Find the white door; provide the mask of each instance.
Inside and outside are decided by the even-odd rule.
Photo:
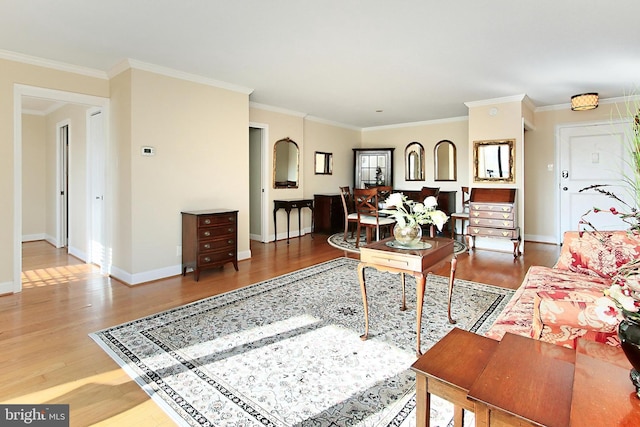
[[[68,196],[68,178],[69,142],[69,122],[65,121],[57,124],[57,134],[58,158],[57,162],[58,178],[57,192],[58,196],[57,207],[57,225],[56,248],[62,248],[67,247],[68,243]]]
[[[612,207],[620,211],[630,211],[624,205],[613,198],[593,190],[579,191],[593,185],[608,185],[603,190],[611,192],[625,201],[634,200],[628,193],[627,187],[623,182],[624,176],[630,176],[629,160],[625,131],[629,129],[629,123],[606,123],[563,127],[559,129],[560,175],[560,229],[559,242],[566,230],[589,229],[589,226],[579,225],[581,219],[587,221],[599,230],[628,228],[620,219],[608,211]],[[584,214],[597,207],[605,212]]]
[[[89,137],[89,156],[88,163],[90,166],[90,170],[89,180],[90,184],[89,199],[90,214],[89,229],[89,262],[95,264],[104,268],[105,251],[104,238],[104,215],[105,171],[106,163],[105,156],[104,120],[102,111],[97,111],[90,114],[88,119]]]

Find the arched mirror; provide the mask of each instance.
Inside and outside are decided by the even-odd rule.
[[[434,181],[457,181],[457,158],[456,147],[454,143],[448,140],[442,140],[435,145],[434,152]]]
[[[511,183],[515,182],[515,168],[514,164],[515,154],[515,139],[510,139],[506,140],[474,141],[474,182],[494,182]]]
[[[425,154],[424,147],[418,142],[413,142],[408,144],[405,150],[405,181],[425,181]]]
[[[298,188],[299,154],[299,149],[297,143],[287,137],[276,142],[274,146],[273,172],[274,182],[274,188]]]

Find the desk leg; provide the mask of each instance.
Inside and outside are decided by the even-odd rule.
[[[299,236],[298,236],[300,239],[301,235],[301,213],[302,207],[298,207],[298,220]]]
[[[453,319],[451,315],[451,303],[455,277],[455,273],[457,264],[457,258],[455,254],[451,261],[451,268],[449,281],[448,292],[448,306],[447,310],[448,318],[450,324],[456,324],[456,320]]]
[[[416,339],[417,345],[416,350],[416,354],[418,357],[422,355],[421,350],[421,322],[426,281],[426,276],[423,274],[419,274],[421,275],[416,276],[416,288],[417,300],[416,313],[417,311],[416,320],[416,330],[417,334]]]
[[[291,210],[292,209],[288,208],[284,210],[286,210],[287,218],[287,244],[289,244],[290,236],[290,214]]]
[[[430,394],[428,391],[428,380],[425,375],[417,374],[416,377],[416,427],[429,427],[430,423]]]
[[[402,311],[406,311],[406,302],[405,283],[405,273],[400,273],[401,284],[402,292],[402,302],[400,310]]]
[[[358,274],[361,290],[363,302],[364,310],[365,326],[365,330],[364,334],[360,338],[365,341],[368,337],[369,324],[368,317],[368,308],[366,288],[365,282],[364,269],[367,265],[363,263],[358,263]]]
[[[310,207],[311,213],[311,237],[313,240],[314,236],[314,230],[315,226],[314,219],[314,208],[312,207]]]
[[[274,243],[277,243],[277,225],[276,214],[278,209],[274,209],[273,211],[274,227]]]

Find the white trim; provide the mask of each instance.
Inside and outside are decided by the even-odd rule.
[[[304,118],[308,114],[300,112],[283,108],[258,103],[254,102],[249,103],[250,108],[254,108],[263,110],[268,111],[284,114]]]
[[[67,118],[55,124],[56,138],[56,182],[55,205],[55,217],[56,231],[55,238],[57,243],[56,248],[60,248],[67,245],[69,239],[65,238],[65,233],[68,237],[69,230],[67,230],[65,222],[69,223],[71,219],[68,210],[64,212],[65,206],[62,202],[65,201],[66,206],[68,206],[68,188],[65,188],[65,183],[62,178],[66,162],[66,172],[70,171],[70,154],[68,150],[63,154],[65,148],[61,139],[61,128],[67,126],[67,142],[70,143],[72,139],[71,135],[72,131],[71,121]],[[63,155],[65,161],[63,162]],[[62,193],[64,190],[64,196]]]
[[[46,234],[44,233],[40,233],[36,234],[22,235],[22,242],[29,242],[45,240],[46,238]]]
[[[252,93],[254,89],[239,85],[209,78],[161,66],[132,59],[126,59],[115,65],[108,73],[108,77],[112,78],[130,68],[149,72],[183,80],[233,91],[248,95]]]
[[[531,235],[527,234],[523,236],[526,242],[530,242],[545,243],[557,245],[559,244],[556,240],[556,238],[552,236],[536,235]]]
[[[261,235],[259,240],[264,243],[268,242],[268,236],[270,212],[269,206],[271,182],[270,154],[269,133],[269,125],[267,124],[254,122],[249,122],[249,128],[254,128],[261,129],[261,186],[263,190],[261,200]]]
[[[460,116],[451,118],[430,120],[425,121],[413,122],[397,124],[378,126],[362,128],[362,132],[392,129],[421,126],[428,125],[442,124],[446,123],[468,121],[468,116]]]
[[[108,80],[107,72],[96,69],[74,65],[62,62],[42,58],[0,49],[0,59],[23,63],[72,73]]]
[[[363,129],[360,127],[355,126],[342,123],[329,120],[314,116],[308,115],[304,117],[304,118],[310,121],[316,122],[318,123],[325,124],[337,127],[339,127],[351,130],[360,131]]]
[[[521,102],[525,100],[527,94],[520,94],[516,95],[498,98],[489,99],[476,101],[471,101],[463,103],[469,108],[473,107],[486,106],[490,105],[506,103],[515,102]]]

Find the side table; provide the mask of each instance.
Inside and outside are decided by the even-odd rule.
[[[416,374],[416,427],[428,427],[430,423],[430,395],[434,394],[454,404],[454,427],[462,427],[464,420],[464,409],[475,412],[475,403],[467,399],[467,394],[471,386],[480,374],[498,346],[499,342],[458,328],[454,328],[414,363],[411,368]]]
[[[309,208],[311,211],[312,223],[311,230],[311,235],[313,239],[314,217],[314,204],[313,199],[296,199],[294,200],[274,200],[274,208],[273,212],[274,222],[274,238],[277,243],[277,227],[276,212],[280,209],[285,209],[287,216],[287,244],[289,244],[290,216],[291,209],[298,209],[298,218],[299,238],[301,235],[301,212],[302,208]]]

